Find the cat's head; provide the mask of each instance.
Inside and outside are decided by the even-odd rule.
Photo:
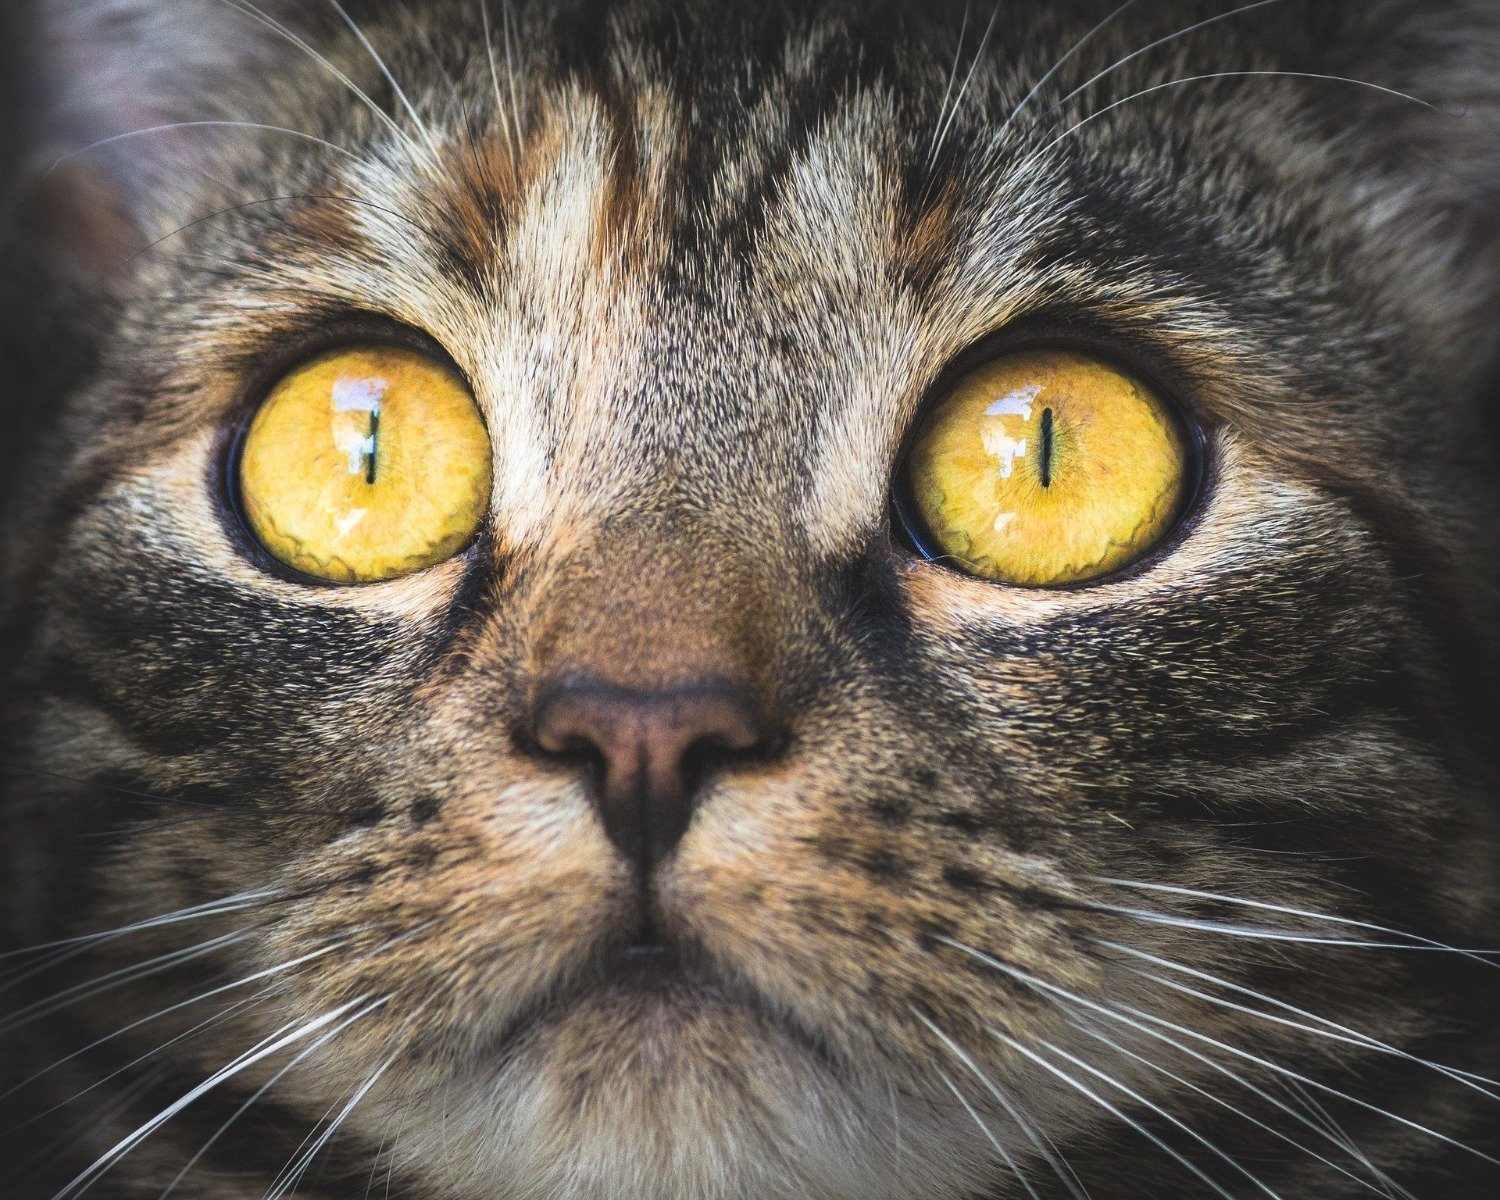
[[[242,979],[245,1003],[157,1055],[172,1064],[108,1143],[244,1053],[233,1102],[267,1082],[292,1145],[326,1112],[361,1183],[375,1155],[418,1197],[949,1197],[1059,1184],[1052,1144],[1113,1200],[1237,1177],[1172,1121],[1308,1194],[1442,1147],[1436,1138],[1329,1098],[1358,1152],[1292,1121],[1284,1071],[1330,1085],[1460,1141],[1476,1136],[1453,1079],[1370,1044],[1474,1046],[1484,989],[1389,927],[1449,943],[1482,941],[1495,911],[1494,764],[1483,738],[1498,522],[1481,400],[1494,351],[1495,37],[1484,6],[1348,4],[1191,5],[857,5],[369,3],[350,7],[58,2],[75,73],[48,133],[66,162],[38,185],[27,218],[67,296],[68,395],[46,394],[10,510],[7,617],[17,650],[7,836],[24,868],[9,922],[28,939],[189,911],[103,948],[125,964],[182,951],[121,1002],[129,1016]],[[198,1169],[243,1167],[261,1149],[228,1137]],[[190,1003],[152,1028],[153,1044],[204,1019]],[[148,1161],[169,1181],[202,1138]],[[123,1025],[111,994],[84,1026]]]

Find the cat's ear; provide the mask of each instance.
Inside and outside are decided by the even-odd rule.
[[[59,268],[89,274],[105,271],[143,245],[154,199],[164,194],[162,185],[191,171],[211,126],[189,124],[227,118],[221,100],[261,65],[288,52],[289,39],[274,26],[294,19],[297,5],[287,0],[33,0],[31,39],[34,96],[29,154],[18,203],[34,236],[50,244]]]
[[[1381,110],[1381,119],[1370,123],[1382,132],[1369,151],[1378,167],[1394,185],[1378,207],[1389,222],[1435,224],[1461,252],[1500,256],[1500,6],[1489,0],[1440,0],[1415,4],[1405,0],[1336,0],[1332,7],[1341,26],[1338,36],[1327,39],[1329,57],[1322,66],[1331,73],[1372,85],[1358,100]]]

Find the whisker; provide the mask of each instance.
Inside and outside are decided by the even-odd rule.
[[[54,1104],[15,1126],[13,1132],[21,1130],[67,1107],[174,1046],[198,1034],[222,1024],[238,1013],[266,999],[271,993],[267,991],[226,1005],[211,1016],[164,1042],[76,1092],[66,1099]]]
[[[169,969],[174,966],[202,958],[222,948],[245,940],[263,926],[254,926],[224,934],[186,949],[176,950],[141,963],[117,969],[95,979],[69,987],[45,1000],[37,1001],[11,1012],[0,1024],[0,1033],[8,1033],[79,1002],[90,999],[116,988]]]
[[[349,196],[330,193],[296,193],[262,197],[222,208],[187,222],[159,237],[137,251],[118,269],[122,270],[138,259],[172,238],[217,218],[237,213],[260,205],[273,203],[316,200],[354,204],[365,207],[408,225],[425,236],[430,236],[431,230],[406,215],[379,204]]]
[[[970,0],[966,0],[956,47],[941,100],[938,106],[938,115],[934,128],[934,139],[929,147],[928,158],[930,162],[934,159],[938,145],[937,134],[946,119],[949,100],[956,82],[966,40],[971,10]]]
[[[1208,1186],[1224,1200],[1237,1200],[1232,1194],[1194,1163],[1120,1108],[1040,1054],[1007,1035],[991,1029],[991,1034],[1015,1051],[1053,1075],[1142,1136]]]
[[[284,39],[305,54],[342,84],[416,157],[420,157],[419,150],[407,132],[343,71],[327,57],[287,26],[269,15],[250,0],[220,0],[245,16],[257,22]]]
[[[384,1193],[384,1200],[392,1200],[392,1189],[398,1153],[402,1138],[408,1130],[411,1116],[411,1108],[409,1104],[393,1141],[390,1155],[388,1159]]]
[[[63,155],[53,162],[40,177],[43,181],[64,164],[97,150],[129,140],[158,133],[196,129],[221,128],[249,129],[277,133],[313,143],[357,161],[360,157],[347,148],[323,138],[289,127],[239,120],[195,120],[161,124],[125,132],[101,139],[89,145]]]
[[[207,811],[225,811],[229,806],[187,800],[118,786],[99,781],[71,776],[16,762],[0,762],[0,771],[35,776],[73,784],[83,787],[105,792],[112,796],[118,796],[154,804],[166,804]]]
[[[363,1010],[344,1020],[300,1050],[268,1080],[255,1090],[247,1100],[227,1118],[189,1160],[160,1194],[160,1200],[166,1200],[211,1150],[236,1122],[257,1105],[281,1080],[363,1017],[368,1016],[370,1010]]]
[[[1064,53],[1037,81],[1010,112],[998,129],[1002,133],[1010,127],[1020,114],[1048,82],[1082,49],[1097,35],[1134,5],[1135,0],[1126,0],[1087,32]]]
[[[505,54],[509,89],[510,93],[512,118],[515,123],[518,147],[524,145],[523,126],[523,110],[517,85],[518,73],[513,42],[519,40],[519,30],[512,31],[515,21],[514,11],[511,0],[501,0],[502,30],[505,41]]]
[[[73,936],[10,951],[0,954],[0,960],[34,954],[85,943],[96,944],[143,931],[193,920],[253,906],[253,902],[281,895],[281,889],[263,888],[234,894],[217,900],[202,903],[108,930]]]
[[[1273,4],[1282,2],[1282,0],[1254,0],[1254,1],[1197,22],[1158,39],[1122,57],[1106,68],[1100,71],[1056,101],[1048,111],[1054,111],[1100,80],[1137,58],[1159,47],[1221,21]]]
[[[1236,1071],[1164,1032],[1131,1017],[1111,1006],[1088,999],[1061,987],[1021,973],[1023,982],[1027,982],[1064,1000],[1114,1021],[1141,1035],[1170,1046],[1233,1082],[1300,1124],[1305,1126],[1366,1167],[1374,1176],[1388,1187],[1400,1189],[1388,1176],[1370,1161],[1350,1138],[1335,1127],[1335,1133],[1330,1133]],[[1167,1024],[1190,1036],[1196,1036],[1191,1031]],[[960,944],[958,948],[974,954],[980,953]],[[1232,1053],[1239,1054],[1231,1047],[1224,1047]]]
[[[86,1132],[105,1127],[130,1108],[135,1101],[148,1093],[162,1081],[166,1074],[165,1067],[156,1067],[110,1096],[100,1105],[79,1120],[68,1125],[63,1134],[49,1142],[34,1154],[30,1160],[34,1165],[24,1174],[13,1181],[18,1195],[34,1194],[32,1187],[56,1167],[66,1148],[76,1143]]]
[[[326,0],[329,5],[353,33],[389,84],[411,120],[422,134],[435,164],[439,157],[438,147],[430,127],[424,122],[407,94],[398,81],[385,60],[370,41],[363,30],[350,16],[339,0]]]
[[[946,1073],[939,1069],[938,1076],[949,1089],[969,1116],[991,1144],[1009,1170],[1032,1200],[1041,1200],[1029,1178],[1021,1169],[1000,1141],[989,1128],[961,1091]]]
[[[279,1177],[280,1187],[275,1179],[264,1200],[280,1200],[297,1186],[316,1157],[329,1142],[361,1101],[402,1054],[405,1047],[399,1046],[370,1076],[300,1159],[292,1164]],[[430,1009],[432,1001],[416,1008],[400,1025],[390,1040],[398,1043],[408,1029]],[[303,1142],[303,1147],[316,1131],[316,1127]]]
[[[319,1017],[305,1022],[291,1021],[232,1061],[140,1126],[99,1157],[54,1195],[53,1200],[68,1200],[81,1194],[122,1158],[175,1115],[227,1080],[275,1053],[317,1032],[364,1002],[367,996],[350,1001]],[[389,995],[372,1003],[364,1011],[373,1011],[391,999]]]
[[[170,1195],[236,1122],[257,1103],[287,1074],[344,1030],[361,1018],[365,1013],[359,1012],[341,1022],[299,1051],[243,1102],[190,1159],[162,1192],[160,1200],[166,1200]]]
[[[1262,941],[1333,946],[1357,949],[1399,950],[1414,953],[1454,953],[1477,958],[1490,966],[1498,965],[1482,957],[1495,952],[1465,951],[1450,947],[1350,938],[1331,937],[1308,933],[1299,933],[1277,928],[1248,926],[1182,916],[1146,909],[1096,902],[1083,902],[1083,906],[1097,911],[1134,918],[1145,922],[1200,932],[1221,933],[1230,936]]]
[[[298,1185],[319,1152],[325,1147],[363,1099],[399,1057],[399,1051],[387,1058],[366,1080],[354,1094],[339,1113],[303,1156],[295,1170],[290,1173],[279,1188],[274,1184],[268,1200],[283,1200],[290,1190]]]
[[[161,1195],[160,1200],[166,1200],[171,1193],[232,1126],[276,1085],[286,1074],[349,1026],[374,1008],[354,1014],[304,1048],[241,1104],[188,1162]],[[413,933],[429,927],[433,922],[425,922],[404,934],[391,938],[376,950],[384,950],[404,940]],[[395,1036],[399,1037],[431,1005],[424,1005],[404,1021]],[[304,1140],[298,1151],[306,1145],[308,1138]],[[386,1067],[396,1060],[393,1055]],[[376,1153],[377,1166],[380,1152]],[[372,1182],[375,1174],[372,1166]],[[387,995],[386,1002],[393,997]]]
[[[1022,1130],[1055,1172],[1064,1186],[1076,1200],[1089,1200],[1080,1183],[1062,1160],[1060,1155],[1049,1151],[1043,1144],[1029,1122],[1024,1121],[1008,1096],[982,1071],[969,1054],[934,1022],[914,1007],[911,1013],[945,1044],[952,1055],[973,1074]]]
[[[386,1144],[384,1134],[371,1160],[371,1168],[363,1200],[370,1200],[373,1192],[380,1162]]]
[[[1497,965],[1489,960],[1500,951],[1480,950],[1457,947],[1420,935],[1367,921],[1230,895],[1170,885],[1108,877],[1094,877],[1094,881],[1114,886],[1168,894],[1238,906],[1359,929],[1408,940],[1419,945],[1472,958],[1487,965]],[[1375,948],[1390,948],[1381,942]]]
[[[511,11],[507,0],[502,0],[502,35],[504,40],[507,80],[510,99],[508,110],[503,98],[496,61],[489,0],[481,0],[481,14],[487,54],[498,115],[506,126],[507,136],[513,147],[512,164],[514,176],[519,182],[521,156],[524,144],[521,109],[517,84],[517,70],[513,53],[511,29]]]
[[[970,87],[986,51],[1002,5],[997,1],[990,19],[982,36],[963,82],[954,96],[951,103],[946,105],[946,112],[938,123],[928,155],[929,162],[935,162],[939,151],[957,117],[964,96]]]
[[[507,117],[496,59],[489,0],[480,0],[481,21],[488,65],[497,113],[512,149],[512,173],[518,179],[519,169],[520,146],[515,136],[513,124]]]
[[[1406,93],[1375,83],[1346,76],[1309,72],[1267,69],[1214,72],[1178,78],[1141,89],[1117,100],[1091,113],[1045,144],[1030,157],[1039,157],[1074,135],[1087,125],[1126,103],[1164,90],[1198,82],[1231,78],[1275,77],[1304,79],[1353,85],[1386,94],[1437,111],[1436,106]]]
[[[1087,1072],[1173,1125],[1228,1165],[1272,1200],[1282,1200],[1281,1196],[1219,1147],[1165,1108],[1151,1101],[1132,1088],[1078,1057],[1052,1043],[1044,1041],[1040,1045],[1053,1054]]]
[[[108,942],[119,940],[123,935],[101,939],[95,942],[74,946],[53,952],[39,962],[8,974],[0,988],[1,992],[19,987],[30,980],[47,973],[90,953]],[[229,907],[218,911],[204,914],[205,917],[245,911],[257,906],[252,904]]]
[[[1194,1083],[1159,1063],[1128,1048],[1089,1025],[1075,1018],[1068,1018],[1078,1031],[1112,1050],[1190,1090],[1294,1148],[1299,1152],[1313,1158],[1368,1190],[1390,1196],[1390,1191],[1381,1193],[1381,1189],[1344,1167],[1235,1105],[1206,1088]]]
[[[1139,976],[1194,997],[1277,1024],[1335,1041],[1370,1049],[1429,1068],[1492,1099],[1500,1100],[1500,1096],[1489,1088],[1500,1088],[1500,1083],[1475,1074],[1428,1060],[1356,1030],[1267,995],[1194,968],[1113,942],[1091,939],[1097,944],[1219,986],[1290,1012],[1326,1027],[1321,1029],[1305,1023],[1275,1016],[1180,984],[1151,973],[1127,967]]]
[[[1348,1135],[1335,1128],[1335,1133],[1330,1133],[1238,1072],[1170,1035],[1130,1017],[1109,1005],[1093,1001],[1055,985],[1049,985],[1038,979],[1031,979],[1032,985],[1056,994],[1059,998],[1112,1020],[1141,1035],[1169,1046],[1226,1078],[1331,1143],[1335,1148],[1348,1154],[1367,1168],[1375,1177],[1389,1188],[1400,1188],[1363,1154]]]
[[[939,940],[1024,983],[1060,995],[1118,1020],[1121,1013],[1127,1013],[1209,1045],[1275,1073],[1388,1119],[1500,1167],[1500,1160],[1472,1146],[1293,1070],[1280,1064],[1130,1005],[1123,1005],[1117,1010],[1096,1003],[966,945],[941,936]]]
[[[1279,1086],[1319,1124],[1313,1127],[1320,1129],[1337,1144],[1343,1145],[1354,1160],[1368,1170],[1374,1178],[1402,1200],[1418,1200],[1413,1194],[1374,1163],[1320,1102],[1297,1083],[1284,1079],[1273,1081]]]
[[[337,942],[310,953],[233,981],[186,1000],[178,1002],[131,1023],[61,1058],[0,1094],[1,1102],[61,1066],[139,1028],[187,1007],[201,1003],[214,997],[287,971],[331,952],[343,943]]]

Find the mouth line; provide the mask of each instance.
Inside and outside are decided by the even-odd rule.
[[[853,1066],[821,1034],[765,999],[756,989],[738,982],[687,946],[653,937],[605,951],[587,963],[571,977],[514,1011],[484,1042],[476,1057],[499,1067],[514,1061],[534,1031],[584,1000],[614,991],[663,1003],[686,1001],[746,1011],[798,1045],[829,1074],[842,1081],[855,1074]]]
[[[560,998],[564,1003],[600,988],[655,991],[688,990],[717,984],[717,979],[689,960],[681,948],[653,937],[615,949],[594,962],[590,981],[577,983]]]

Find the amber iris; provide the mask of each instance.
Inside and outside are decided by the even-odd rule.
[[[238,462],[238,492],[247,523],[264,548],[279,561],[305,575],[340,583],[373,582],[405,575],[442,562],[464,547],[479,527],[490,501],[492,457],[486,426],[465,383],[447,367],[403,347],[371,346],[338,350],[304,364],[276,385],[254,416],[243,439]]]
[[[1192,457],[1180,423],[1162,400],[1136,379],[1105,363],[1076,353],[1049,350],[1006,355],[971,371],[932,411],[917,434],[906,468],[911,508],[930,551],[979,577],[1017,585],[1058,586],[1097,580],[1140,558],[1163,540],[1181,512],[1192,481]]]

